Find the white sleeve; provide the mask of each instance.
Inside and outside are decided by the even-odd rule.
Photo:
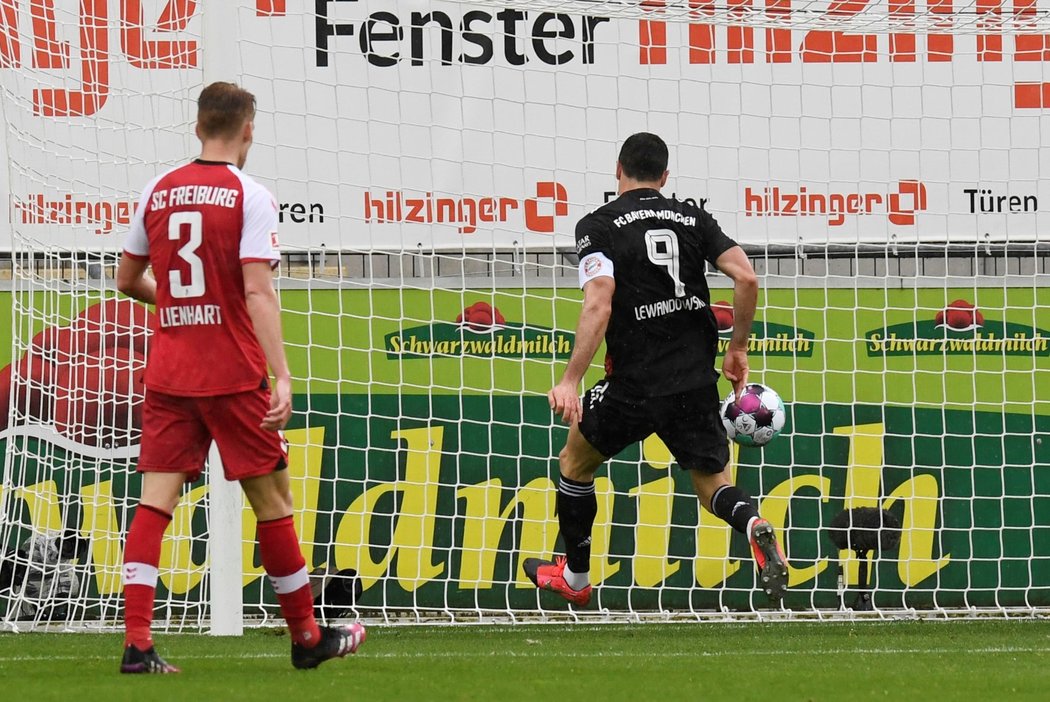
[[[137,205],[136,209],[123,245],[123,250],[132,256],[141,257],[149,257],[149,243],[144,221],[144,217],[147,204],[157,184],[162,176],[158,176],[151,181],[144,190]]]
[[[614,277],[614,269],[613,262],[601,252],[594,252],[582,258],[579,264],[579,284],[581,289],[590,281],[596,278],[603,277]]]
[[[243,226],[241,236],[239,254],[242,262],[267,261],[274,267],[280,262],[279,243],[277,234],[278,220],[278,213],[276,201],[267,189],[253,182],[251,187],[245,187],[244,200]]]

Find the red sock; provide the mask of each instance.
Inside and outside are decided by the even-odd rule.
[[[126,539],[123,574],[125,611],[125,646],[133,644],[142,651],[152,647],[151,626],[158,566],[163,535],[172,518],[170,514],[149,505],[140,504],[136,510]]]
[[[293,641],[307,647],[312,647],[320,641],[320,634],[313,612],[313,599],[305,561],[301,553],[292,517],[258,522],[257,533],[262,563],[277,594],[283,616],[286,620]]]

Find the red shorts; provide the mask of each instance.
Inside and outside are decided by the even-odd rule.
[[[138,472],[185,472],[190,483],[199,479],[212,439],[216,442],[223,465],[225,477],[232,481],[264,475],[287,466],[286,447],[282,433],[264,430],[259,426],[270,405],[270,392],[264,388],[239,393],[202,397],[174,396],[146,390],[143,408],[143,427]]]

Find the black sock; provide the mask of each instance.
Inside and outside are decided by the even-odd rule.
[[[734,530],[747,535],[747,526],[752,517],[758,517],[759,513],[752,503],[749,495],[741,489],[732,485],[724,485],[716,490],[711,501],[711,510],[713,514],[727,522]]]
[[[560,476],[557,495],[557,509],[560,528],[565,544],[568,569],[575,573],[589,573],[591,547],[591,532],[597,511],[594,482],[579,482]]]

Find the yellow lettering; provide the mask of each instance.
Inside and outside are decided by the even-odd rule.
[[[501,511],[500,507],[502,484],[498,478],[477,485],[465,487],[457,491],[457,497],[465,499],[467,503],[459,579],[461,589],[487,589],[492,587],[499,544],[508,522],[520,509],[522,513],[519,549],[519,564],[516,570],[517,586],[531,585],[520,565],[528,557],[547,558],[552,553],[557,535],[554,518],[556,497],[553,481],[541,476],[524,485]]]
[[[392,545],[378,562],[372,560],[368,546],[371,527],[371,517],[379,501],[384,495],[395,491],[395,485],[388,483],[375,486],[365,491],[350,505],[340,523],[335,536],[334,551],[334,559],[338,569],[355,568],[365,590],[384,576],[390,561],[395,553],[395,549]]]
[[[183,594],[194,588],[202,579],[207,569],[206,562],[195,563],[192,556],[193,534],[192,524],[194,512],[208,491],[208,487],[204,485],[192,490],[181,499],[173,514],[172,519],[162,544],[159,564],[160,580],[171,594]]]
[[[933,559],[939,489],[936,478],[928,473],[914,477],[898,486],[883,503],[883,509],[888,509],[899,499],[904,501],[904,514],[898,564],[898,573],[901,580],[906,586],[915,586],[948,564],[950,560],[950,553],[939,559]]]
[[[434,563],[433,546],[441,453],[444,426],[434,426],[391,432],[391,438],[407,442],[404,480],[395,485],[391,484],[377,486],[365,492],[355,500],[342,520],[336,534],[335,558],[338,568],[352,567],[357,569],[364,588],[374,584],[385,572],[394,553],[398,551],[397,579],[400,586],[411,593],[444,571],[444,563]],[[385,494],[395,490],[402,492],[401,508],[395,525],[389,550],[378,563],[372,561],[368,544],[371,515],[378,500]]]
[[[100,596],[122,592],[122,569],[123,559],[121,533],[117,520],[111,481],[104,481],[99,483],[82,487],[80,493],[82,508],[81,534],[89,538],[91,559],[97,588]]]
[[[885,426],[881,422],[861,425],[837,427],[833,430],[834,434],[849,437],[848,465],[844,497],[844,510],[860,507],[878,507],[882,469],[884,462],[884,444]],[[839,559],[844,569],[845,584],[857,584],[859,575],[859,562],[854,551],[847,549],[840,550]]]
[[[399,582],[406,591],[413,591],[444,571],[444,563],[433,563],[433,545],[444,426],[435,426],[392,432],[390,438],[403,440],[407,444],[405,476],[401,509],[394,532],[394,547],[401,547],[397,569]]]
[[[245,587],[260,577],[265,572],[261,564],[261,560],[256,557],[257,529],[257,521],[253,511],[245,499],[245,507],[242,513],[242,582]]]
[[[591,575],[593,583],[600,583],[620,571],[620,563],[609,559],[613,512],[614,492],[612,481],[606,477],[595,478],[595,487],[597,502],[597,512],[592,532],[591,555]]]
[[[694,572],[697,583],[704,588],[712,588],[720,584],[738,571],[741,566],[740,560],[730,560],[730,547],[734,531],[728,524],[705,509],[700,508],[699,523],[696,531],[697,549],[697,558],[694,563]],[[728,469],[728,478],[731,483],[735,484],[739,451],[739,445],[734,442],[731,446],[731,455]]]
[[[20,497],[26,504],[32,529],[42,533],[62,531],[64,527],[60,513],[57,485],[55,481],[47,480],[20,488],[12,488],[12,494],[16,497]]]
[[[285,431],[285,438],[288,443],[288,467],[291,491],[293,497],[294,519],[302,550],[308,569],[314,569],[313,554],[315,540],[320,480],[324,447],[325,427],[314,428]]]
[[[816,489],[820,495],[822,502],[827,502],[831,484],[830,478],[813,475],[801,475],[789,479],[774,487],[760,504],[759,510],[763,517],[773,524],[783,536],[791,499],[800,489],[808,487]],[[787,562],[789,576],[788,583],[789,587],[809,581],[825,570],[828,564],[826,559],[818,559],[814,565],[798,569]],[[790,558],[787,547],[786,538],[783,543],[786,555]]]
[[[506,526],[505,517],[500,511],[500,498],[502,490],[502,480],[493,479],[480,484],[461,488],[457,492],[457,498],[466,501],[460,570],[458,579],[461,589],[489,589],[492,585],[498,544]],[[513,498],[507,508],[508,513],[519,502]],[[497,514],[502,518],[499,522],[494,521]]]
[[[701,507],[698,507],[700,513],[696,532],[697,556],[694,562],[694,574],[697,582],[701,587],[708,588],[716,586],[738,571],[741,565],[739,560],[730,560],[729,556],[733,530],[722,520]],[[645,439],[642,446],[643,459],[654,469],[666,470],[673,460],[671,453],[662,440],[654,434]],[[739,445],[732,443],[728,477],[731,483],[735,481]]]
[[[631,489],[630,494],[638,497],[637,522],[635,533],[635,555],[633,560],[634,582],[641,587],[652,587],[662,582],[680,569],[680,562],[668,559],[668,550],[674,494],[674,482],[670,476]]]
[[[904,584],[910,586],[918,584],[948,564],[950,553],[939,559],[933,559],[939,491],[937,480],[933,475],[926,474],[916,476],[898,486],[881,504],[882,509],[890,509],[898,499],[904,500],[905,505],[898,565],[898,574]],[[879,500],[882,466],[884,462],[883,441],[885,430],[883,423],[867,424],[834,429],[836,434],[849,436],[851,441],[845,500],[845,508],[864,507],[880,507]],[[846,584],[856,584],[858,577],[858,562],[853,551],[841,550],[840,561],[845,565]]]

